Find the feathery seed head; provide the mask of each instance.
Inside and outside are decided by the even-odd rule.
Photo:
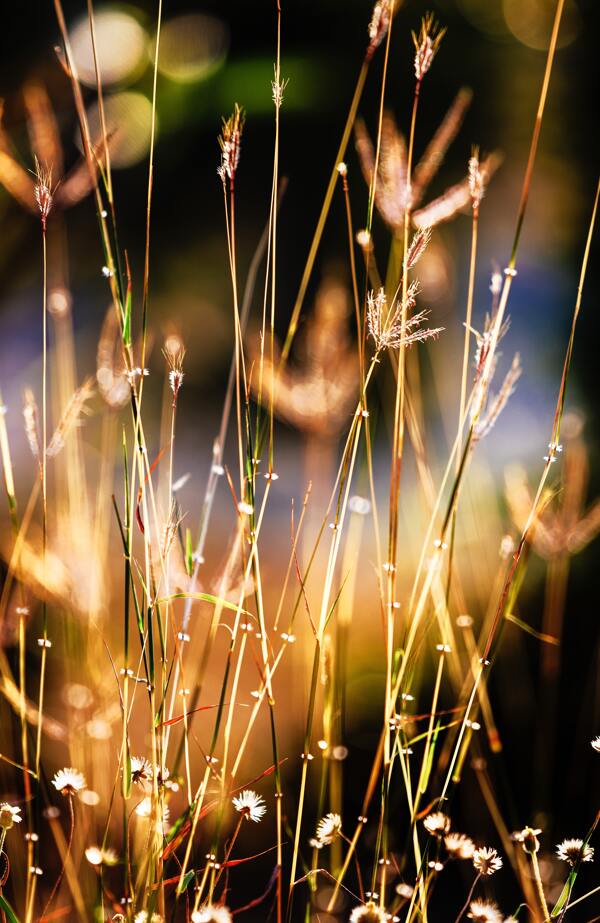
[[[241,138],[245,121],[245,111],[236,103],[232,115],[227,119],[223,118],[221,134],[218,139],[221,150],[221,163],[218,171],[223,183],[227,177],[233,186],[240,157],[241,145]]]
[[[478,209],[482,199],[484,197],[487,179],[487,175],[480,165],[478,147],[474,147],[468,165],[468,173],[469,189],[472,206],[474,210]]]
[[[415,58],[414,65],[416,78],[419,83],[430,68],[446,30],[445,28],[441,29],[435,20],[433,13],[429,12],[422,18],[419,34],[412,33],[413,40],[415,47]]]
[[[367,54],[370,58],[376,49],[381,43],[385,37],[389,28],[391,17],[391,4],[390,0],[378,0],[375,4],[370,22],[368,27],[369,43]]]
[[[36,182],[34,188],[35,199],[38,206],[44,231],[45,231],[47,219],[52,208],[53,202],[52,179],[52,173],[51,169],[42,166],[36,156],[35,161],[35,169],[34,173]]]

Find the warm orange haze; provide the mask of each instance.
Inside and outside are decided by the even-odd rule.
[[[0,467],[5,501],[0,512],[0,918],[11,923],[71,920],[140,923],[469,923],[589,923],[600,918],[597,860],[600,723],[597,538],[600,531],[594,317],[594,255],[599,188],[585,126],[591,100],[591,12],[573,0],[449,0],[428,10],[412,0],[210,3],[54,1],[35,20],[28,4],[7,11],[6,33],[23,36],[23,47],[7,49],[0,76]]]

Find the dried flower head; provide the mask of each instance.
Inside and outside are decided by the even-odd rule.
[[[525,852],[532,854],[539,852],[540,845],[538,837],[541,833],[541,829],[534,829],[528,826],[521,830],[513,833],[511,838],[516,842],[520,842]]]
[[[114,849],[110,848],[103,848],[95,846],[86,848],[85,853],[86,858],[89,863],[94,866],[99,866],[103,865],[108,866],[115,866],[118,862],[118,856]]]
[[[6,802],[0,803],[0,829],[6,831],[12,828],[15,823],[20,823],[22,820],[20,807],[11,805]]]
[[[72,796],[86,788],[86,781],[84,775],[76,769],[71,767],[62,769],[56,773],[52,782],[55,788],[62,794],[66,796]]]
[[[581,839],[577,838],[569,838],[562,841],[557,847],[557,854],[560,859],[567,862],[572,866],[579,862],[593,862],[594,848],[590,846]]]
[[[368,29],[369,40],[368,53],[368,57],[372,56],[377,47],[381,44],[387,33],[389,28],[391,16],[391,5],[390,0],[377,0],[374,7]]]
[[[433,13],[429,12],[422,18],[420,30],[418,36],[413,31],[412,35],[415,48],[415,58],[414,65],[416,78],[419,83],[430,68],[446,30],[447,29],[440,29],[434,18]]]
[[[490,901],[475,900],[470,903],[470,908],[468,917],[476,923],[502,923],[503,917],[497,906],[494,902]]]
[[[450,818],[442,812],[433,812],[424,819],[423,824],[427,832],[433,836],[441,836],[447,834],[450,829]]]
[[[42,166],[36,156],[35,161],[35,169],[34,173],[36,182],[34,188],[35,199],[40,213],[43,231],[45,231],[47,220],[53,204],[52,177],[52,173],[51,169]]]
[[[387,923],[387,915],[385,911],[372,901],[370,901],[353,909],[349,919],[349,923]]]
[[[232,923],[233,918],[229,909],[225,906],[217,906],[213,904],[207,904],[194,911],[191,916],[192,923]]]
[[[473,865],[480,874],[484,876],[491,876],[502,867],[503,862],[495,849],[487,847],[476,849],[473,855]]]
[[[218,172],[224,183],[227,177],[233,187],[240,156],[242,133],[245,121],[245,111],[236,103],[232,115],[227,119],[223,118],[221,135],[219,137],[219,143],[221,150],[221,162]]]
[[[262,797],[252,790],[247,789],[241,792],[240,796],[235,796],[232,800],[235,809],[249,820],[259,823],[266,812],[266,806]]]
[[[475,850],[475,845],[469,836],[464,834],[451,832],[445,836],[444,843],[449,856],[456,859],[471,859]]]
[[[323,845],[330,845],[340,835],[342,823],[340,815],[336,813],[328,813],[318,822],[316,830],[316,839]]]

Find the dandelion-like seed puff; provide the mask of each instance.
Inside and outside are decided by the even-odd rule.
[[[451,832],[444,837],[444,844],[448,853],[451,858],[468,860],[472,858],[475,850],[475,845],[469,836],[464,834]]]
[[[367,903],[354,908],[350,916],[349,923],[386,923],[388,918],[386,912],[372,901],[368,901]]]
[[[262,797],[252,790],[243,790],[240,795],[233,798],[232,802],[236,810],[248,820],[258,823],[262,818],[266,812],[266,806]]]
[[[430,814],[424,819],[423,824],[427,832],[433,836],[441,836],[447,834],[450,829],[450,818],[442,812],[435,812]]]
[[[579,838],[567,838],[560,843],[557,847],[557,852],[558,858],[573,866],[579,861],[584,862],[589,862],[593,861],[594,853],[594,848],[589,845]]]
[[[218,906],[211,904],[207,904],[192,912],[191,918],[192,923],[232,923],[233,918],[228,908],[224,906]]]
[[[323,845],[330,845],[340,835],[341,831],[342,823],[340,815],[336,813],[328,813],[318,822],[316,830],[316,838],[319,843]]]
[[[473,865],[480,875],[485,876],[490,876],[502,868],[503,862],[495,849],[487,847],[476,849],[473,855]]]
[[[468,917],[476,923],[502,923],[503,917],[497,906],[494,902],[490,901],[475,900],[470,903],[470,907]]]
[[[52,783],[57,790],[64,796],[73,796],[86,788],[86,781],[84,775],[76,769],[71,768],[65,768],[57,772],[53,778]]]

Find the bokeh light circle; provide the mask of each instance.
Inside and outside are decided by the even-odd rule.
[[[141,93],[126,91],[104,97],[104,111],[112,167],[131,167],[145,158],[149,150],[151,136],[152,108],[151,102]],[[99,144],[102,137],[98,104],[93,104],[87,112],[91,136],[95,144]],[[80,149],[81,141],[77,138]]]
[[[225,59],[229,44],[229,35],[226,25],[215,17],[198,13],[192,13],[175,17],[166,22],[161,31],[159,55],[159,72],[173,81],[185,83],[198,81],[204,79],[216,70]],[[153,59],[155,46],[152,42],[148,52]]]
[[[503,11],[506,24],[511,33],[523,44],[535,50],[546,50],[549,45],[556,8],[556,4],[551,0],[503,0]],[[573,42],[580,30],[581,24],[581,17],[573,0],[566,0],[557,41],[557,47],[562,48]]]
[[[134,17],[118,7],[106,6],[94,12],[94,23],[95,41],[99,70],[103,86],[107,87],[135,77],[146,63],[144,55],[147,39],[144,29]],[[96,73],[89,21],[86,14],[77,20],[69,33],[73,57],[81,82],[89,86],[96,87]]]

